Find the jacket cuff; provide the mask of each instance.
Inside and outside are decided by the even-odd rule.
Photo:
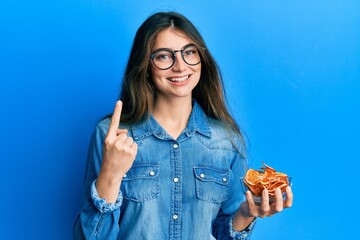
[[[95,179],[92,184],[91,187],[91,196],[93,203],[98,210],[102,213],[106,213],[115,211],[116,210],[122,205],[123,197],[123,196],[120,190],[116,201],[115,203],[106,203],[106,200],[102,198],[99,197],[96,187],[96,179]]]
[[[256,216],[251,223],[243,230],[241,231],[237,231],[233,230],[233,216],[231,216],[227,222],[227,228],[231,237],[234,239],[242,240],[249,239],[250,236],[255,226],[257,217],[256,219]]]

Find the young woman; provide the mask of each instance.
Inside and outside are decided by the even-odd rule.
[[[271,216],[292,205],[292,191],[288,188],[285,201],[278,188],[275,202],[269,203],[268,191],[264,190],[262,204],[256,205],[248,191],[244,202],[240,179],[246,167],[244,142],[239,128],[226,109],[220,73],[217,66],[200,34],[190,21],[180,14],[172,12],[161,12],[153,15],[146,20],[137,31],[125,73],[120,100],[116,104],[112,117],[107,118],[98,124],[92,139],[87,164],[82,208],[74,228],[74,239],[249,239],[257,217]]]

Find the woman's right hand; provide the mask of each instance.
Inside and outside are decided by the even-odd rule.
[[[97,179],[96,186],[99,196],[104,199],[109,203],[116,201],[122,179],[126,172],[130,169],[137,154],[138,146],[133,140],[132,138],[127,135],[127,129],[119,129],[122,106],[122,102],[117,100],[110,124],[103,146],[103,159],[99,175]]]

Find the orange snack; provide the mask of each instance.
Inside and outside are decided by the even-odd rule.
[[[285,188],[289,185],[288,175],[284,173],[278,172],[274,169],[264,163],[262,168],[261,166],[261,171],[250,169],[246,172],[244,179],[245,184],[254,196],[260,197],[263,190],[268,188],[269,195],[273,197],[275,196],[275,189],[280,187],[281,192],[285,192]]]

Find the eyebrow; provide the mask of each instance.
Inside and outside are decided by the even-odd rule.
[[[164,50],[177,51],[182,50],[189,46],[193,46],[197,47],[196,44],[192,43],[190,43],[185,45],[180,49],[165,48],[158,48],[152,51],[153,52],[159,51],[160,50]]]

